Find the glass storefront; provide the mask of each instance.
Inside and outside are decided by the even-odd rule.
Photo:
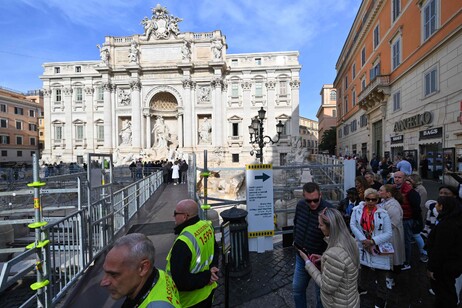
[[[439,180],[443,173],[443,152],[442,143],[436,143],[420,145],[421,160],[420,163],[420,173],[422,178]]]

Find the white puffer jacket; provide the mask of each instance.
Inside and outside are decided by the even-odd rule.
[[[367,239],[363,231],[361,224],[361,219],[364,207],[365,207],[364,202],[362,202],[352,210],[353,211],[350,222],[350,227],[357,241],[359,250],[360,260],[360,264],[373,268],[387,270],[391,270],[392,266],[392,255],[370,254],[367,250],[363,248],[362,241]],[[389,215],[386,210],[379,208],[374,214],[374,228],[372,238],[376,245],[379,245],[383,243],[390,242],[392,235],[392,228]]]

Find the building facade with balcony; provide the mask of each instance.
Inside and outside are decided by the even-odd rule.
[[[100,47],[101,61],[87,61],[45,63],[42,77],[45,99],[45,147],[42,159],[47,162],[62,161],[84,162],[87,153],[113,153],[117,164],[125,164],[134,159],[152,160],[181,158],[188,153],[195,152],[200,158],[204,150],[208,150],[209,160],[222,164],[239,165],[257,161],[249,153],[254,149],[250,142],[248,127],[262,106],[266,110],[265,135],[276,136],[276,125],[280,119],[285,124],[281,139],[277,145],[265,147],[265,161],[277,164],[281,153],[290,152],[291,136],[298,136],[299,74],[301,67],[298,60],[299,52],[281,52],[238,54],[227,54],[226,37],[219,31],[203,33],[180,32],[178,24],[182,19],[170,15],[164,7],[158,6],[152,9],[152,17],[143,19],[144,34],[125,37],[107,37]]]
[[[300,126],[300,143],[301,141],[300,147],[307,149],[307,154],[318,154],[318,140],[319,142],[318,133],[318,122],[304,117],[299,116]]]
[[[324,84],[322,88],[320,93],[321,97],[321,104],[317,112],[316,116],[318,119],[318,135],[321,139],[326,130],[336,127],[337,123],[337,92],[332,84]]]
[[[0,87],[0,167],[4,166],[9,167],[16,165],[31,164],[33,154],[39,155],[40,144],[39,141],[39,118],[42,114],[44,106],[40,104],[40,96],[38,93],[32,97],[26,95],[12,90]]]
[[[363,1],[361,5],[336,65],[337,73],[334,84],[337,91],[338,124],[337,131],[337,151],[339,155],[361,154],[371,158],[376,152],[380,157],[387,156],[393,159],[396,155],[401,154],[411,160],[424,177],[437,178],[445,171],[462,172],[462,76],[460,51],[462,47],[462,3],[457,1],[429,0],[412,1],[398,0],[375,1]]]

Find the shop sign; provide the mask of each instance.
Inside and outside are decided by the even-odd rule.
[[[424,130],[425,131],[420,131],[419,138],[419,140],[429,139],[436,138],[441,138],[442,136],[442,127],[437,127],[439,128],[435,128]]]
[[[402,143],[403,141],[403,135],[399,135],[395,136],[393,136],[389,137],[391,138],[391,144]]]
[[[421,114],[420,114],[395,122],[394,127],[394,132],[399,132],[410,129],[430,124],[432,122],[433,118],[431,113],[429,112],[425,112]]]

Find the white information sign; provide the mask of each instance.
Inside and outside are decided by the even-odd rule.
[[[253,251],[262,252],[273,249],[274,222],[273,173],[272,164],[253,164],[251,165],[246,165],[246,192],[248,217],[247,215],[249,242],[249,251]]]

